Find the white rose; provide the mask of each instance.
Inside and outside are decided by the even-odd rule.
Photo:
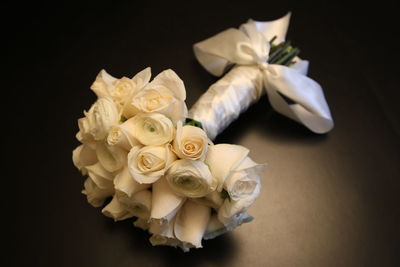
[[[151,205],[152,193],[147,190],[143,190],[131,195],[130,197],[126,194],[125,194],[120,191],[116,191],[115,197],[116,196],[117,197],[119,202],[134,216],[138,217],[139,218],[145,219],[150,217]]]
[[[194,198],[191,200],[199,204],[213,208],[214,210],[218,210],[222,205],[224,203],[224,199],[222,198],[221,193],[216,191],[212,191],[212,192],[205,196],[200,198]]]
[[[132,119],[128,119],[128,120],[119,125],[112,127],[108,135],[107,140],[107,144],[111,146],[117,146],[129,151],[132,147],[140,144],[138,140],[133,136],[134,130],[133,120]]]
[[[235,227],[246,220],[243,214],[253,203],[260,193],[261,184],[260,183],[260,174],[264,169],[264,165],[257,164],[248,157],[249,150],[241,146],[226,144],[219,144],[210,147],[207,154],[205,161],[208,165],[213,176],[218,180],[219,184],[218,190],[226,189],[230,199],[226,199],[221,207],[218,211],[218,219],[227,227]]]
[[[149,224],[148,219],[146,219],[138,218],[137,220],[133,222],[133,224],[134,226],[139,228],[143,230],[148,230],[149,228]]]
[[[96,94],[100,98],[104,97],[108,97],[112,98],[115,102],[119,104],[124,105],[128,99],[132,96],[135,91],[142,88],[144,86],[149,82],[151,75],[151,71],[149,67],[137,74],[131,79],[125,77],[118,79],[108,74],[105,70],[101,70],[96,79],[91,88]]]
[[[102,189],[102,188],[98,187],[94,181],[93,181],[90,177],[85,180],[84,185],[84,190],[82,190],[82,194],[86,195],[88,201],[92,206],[96,207],[100,207],[104,203],[105,199],[113,195],[114,193],[114,188],[111,186]]]
[[[102,213],[106,216],[114,219],[114,221],[119,221],[124,220],[128,218],[130,218],[134,216],[118,199],[118,197],[114,195],[110,203],[109,203],[102,209]]]
[[[72,158],[75,166],[77,168],[81,171],[83,175],[87,174],[85,167],[91,165],[95,164],[98,160],[97,161],[96,151],[90,146],[86,144],[83,144],[74,149],[72,154],[73,154]]]
[[[152,200],[151,221],[157,221],[159,224],[168,223],[172,220],[180,208],[183,204],[186,198],[176,195],[173,191],[168,184],[164,176],[152,185]]]
[[[135,93],[128,104],[124,106],[124,115],[131,117],[136,114],[143,112],[147,113],[154,112],[161,113],[171,118],[174,123],[186,117],[187,115],[187,108],[185,103],[186,93],[183,82],[174,71],[168,69],[156,76],[152,82],[145,86],[142,90],[138,90],[136,94]]]
[[[218,186],[217,190],[220,192],[223,188],[229,192],[227,193],[232,193],[234,198],[238,197],[242,194],[249,194],[249,188],[255,189],[252,177],[258,176],[259,173],[263,171],[265,165],[258,164],[252,161],[248,156],[249,150],[243,146],[227,144],[217,144],[209,147],[205,161],[205,162],[209,167],[212,174],[218,181]],[[246,171],[246,175],[238,177],[238,176],[227,178],[236,171],[240,171],[241,170]]]
[[[209,220],[210,220],[211,210],[210,208],[196,203],[188,199],[179,211],[175,220],[174,229],[175,236],[184,243],[182,247],[185,251],[193,247],[198,248],[202,247],[201,241],[206,230]]]
[[[89,128],[89,133],[93,136],[95,140],[101,140],[106,138],[110,129],[114,126],[118,124],[120,120],[120,113],[115,103],[109,98],[99,98],[91,107],[88,112],[84,112],[87,118],[87,122],[85,122]]]
[[[132,126],[134,131],[133,135],[138,141],[144,145],[162,145],[171,142],[173,139],[175,130],[171,120],[164,115],[156,113],[141,113],[132,118]]]
[[[81,143],[85,143],[90,144],[94,142],[94,140],[93,136],[90,131],[90,127],[88,118],[87,117],[83,117],[83,118],[78,119],[78,124],[79,130],[77,134],[76,135],[77,141],[78,139]]]
[[[259,174],[264,171],[264,165],[257,164],[248,157],[247,156],[233,172],[228,176],[224,182],[224,187],[227,191],[229,195],[232,200],[239,200],[247,197],[253,195],[256,190],[256,187],[260,186],[260,178]]]
[[[176,156],[171,150],[171,144],[167,144],[163,146],[147,146],[140,148],[138,145],[132,148],[128,155],[128,164],[129,170],[132,176],[138,183],[143,184],[150,184],[155,182],[163,176],[170,165],[176,160]]]
[[[177,129],[175,138],[173,144],[173,148],[175,153],[181,158],[185,159],[198,160],[198,159],[203,160],[206,154],[208,148],[208,144],[212,143],[208,138],[206,133],[201,129],[197,127],[188,125],[182,126],[182,122],[180,120],[177,124]]]
[[[203,197],[208,194],[215,190],[216,186],[216,182],[213,178],[208,167],[201,161],[197,161],[182,159],[183,160],[178,160],[173,163],[167,172],[166,178],[172,190],[179,195],[195,198],[199,197]]]
[[[114,188],[113,182],[114,176],[113,174],[109,172],[102,166],[100,162],[97,162],[96,164],[88,166],[85,167],[86,171],[87,171],[88,175],[95,184],[101,189],[105,189]]]
[[[163,235],[157,234],[153,234],[150,238],[149,240],[152,245],[155,246],[161,245],[166,246],[170,246],[174,247],[181,246],[182,242],[175,238],[171,238]]]
[[[117,79],[109,74],[103,69],[99,73],[90,88],[94,91],[98,98],[110,97],[110,93],[114,88],[114,84]]]
[[[176,247],[177,246],[181,246],[181,242],[175,237],[174,230],[175,218],[177,217],[175,217],[170,221],[166,221],[162,223],[158,220],[151,220],[150,223],[149,228],[149,232],[153,234],[152,235],[149,240],[153,246],[160,245],[164,245]]]
[[[99,162],[98,163],[85,167],[85,168],[89,177],[86,180],[84,184],[85,189],[81,192],[87,196],[88,202],[92,205],[96,207],[101,206],[106,198],[114,194],[114,189],[113,180],[114,176],[103,168]]]
[[[115,177],[113,181],[115,190],[120,195],[126,195],[123,197],[130,198],[135,194],[140,191],[147,189],[152,186],[149,184],[139,184],[131,175],[129,171],[128,166],[125,166],[122,171],[119,172]]]
[[[105,141],[100,141],[96,142],[96,154],[98,159],[101,164],[106,170],[110,172],[114,172],[121,169],[126,163],[127,159],[127,153],[128,152],[123,149],[116,146],[112,146],[108,145]]]

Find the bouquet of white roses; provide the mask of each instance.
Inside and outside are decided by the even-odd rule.
[[[132,79],[124,77],[118,80],[102,70],[91,87],[98,99],[78,122],[79,128],[77,138],[82,144],[73,151],[73,163],[87,177],[82,193],[86,195],[89,203],[95,207],[103,206],[102,213],[116,221],[135,217],[134,225],[151,232],[150,242],[154,245],[180,246],[186,252],[191,248],[200,248],[202,239],[209,239],[231,230],[243,223],[251,221],[252,217],[246,212],[260,193],[260,173],[263,169],[263,165],[257,164],[248,157],[249,150],[241,146],[226,144],[213,144],[203,129],[200,122],[187,118],[186,93],[182,80],[171,70],[166,70],[158,75],[150,82],[151,72],[149,67],[135,75]],[[112,199],[104,205],[105,200]]]

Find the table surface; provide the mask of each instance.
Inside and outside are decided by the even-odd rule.
[[[314,5],[276,1],[256,1],[252,4],[227,2],[165,3],[159,4],[143,1],[143,3],[108,3],[82,4],[14,6],[3,11],[15,12],[20,23],[6,23],[8,52],[5,58],[10,73],[6,76],[11,87],[5,88],[7,113],[6,123],[13,125],[11,129],[5,129],[9,172],[5,178],[11,187],[5,189],[7,216],[11,223],[13,262],[18,265],[43,266],[330,266],[400,266],[399,254],[400,122],[398,76],[397,33],[391,8],[385,5],[357,6],[321,3]],[[216,143],[233,143],[248,147],[252,158],[269,166],[262,178],[263,186],[260,196],[250,210],[255,220],[226,235],[204,242],[204,248],[185,253],[169,247],[152,247],[148,241],[149,234],[131,226],[131,221],[114,223],[88,204],[81,192],[84,179],[71,162],[71,152],[78,144],[74,137],[78,129],[76,121],[96,98],[88,88],[102,67],[116,77],[131,76],[150,65],[154,74],[168,68],[174,69],[186,83],[188,107],[216,80],[197,63],[192,52],[192,45],[225,29],[238,26],[249,19],[270,20],[281,17],[289,10],[293,12],[288,38],[302,50],[301,57],[311,61],[309,76],[322,85],[335,122],[335,128],[327,135],[313,134],[302,126],[274,112],[265,97],[255,104],[217,138]]]

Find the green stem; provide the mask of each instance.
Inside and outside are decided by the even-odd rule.
[[[279,49],[271,54],[270,55],[268,62],[272,64],[276,64],[275,62],[282,54],[283,53],[290,47],[290,42],[284,42],[282,48]]]
[[[297,48],[295,48],[290,51],[284,56],[275,62],[275,64],[287,65],[285,64],[290,63],[293,58],[298,55],[299,51]]]

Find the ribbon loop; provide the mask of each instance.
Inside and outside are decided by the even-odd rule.
[[[306,126],[312,131],[316,133],[325,133],[329,131],[333,128],[333,122],[328,105],[325,99],[322,88],[318,83],[306,76],[309,62],[296,58],[296,63],[290,67],[267,63],[270,47],[269,41],[276,35],[276,41],[280,42],[284,41],[289,23],[290,13],[287,15],[275,21],[263,22],[249,20],[247,23],[240,26],[239,30],[231,28],[194,45],[195,56],[203,67],[212,74],[216,76],[222,76],[228,68],[233,65],[240,66],[253,66],[257,69],[263,77],[265,93],[267,94],[272,107],[278,112]],[[237,84],[233,87],[228,85],[226,90],[240,90],[240,84]],[[294,103],[289,103],[285,99],[285,97],[290,99]],[[244,111],[248,107],[244,107],[239,111]],[[243,87],[247,86],[249,83],[243,83]]]

